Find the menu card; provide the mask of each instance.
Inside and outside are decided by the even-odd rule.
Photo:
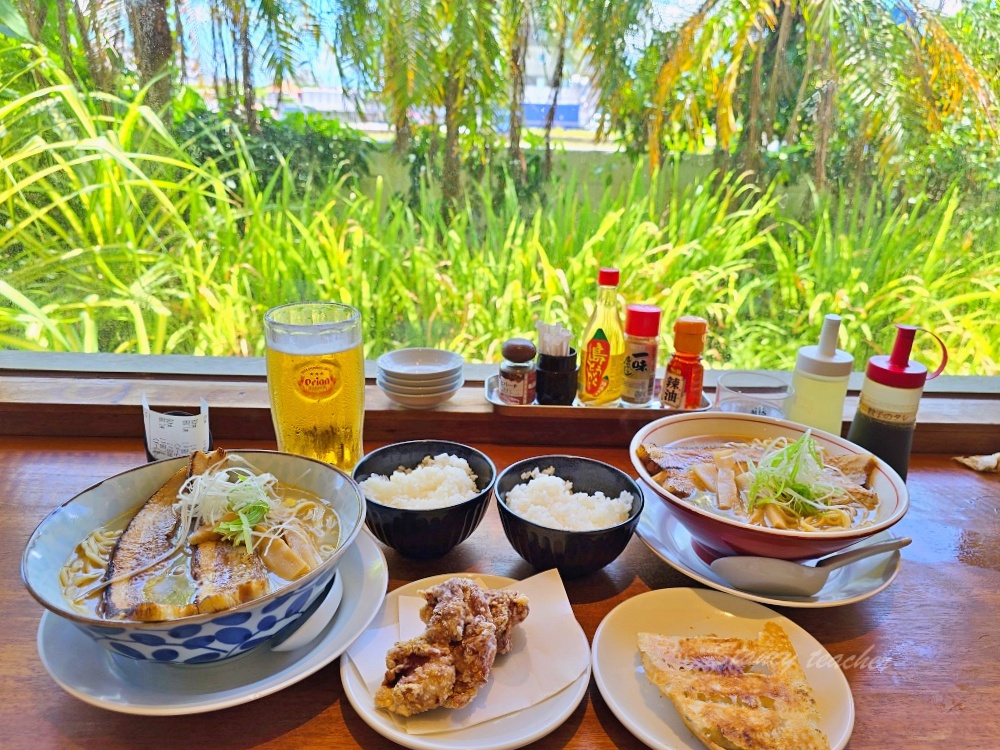
[[[458,730],[532,706],[554,695],[574,682],[588,667],[590,660],[589,644],[574,615],[558,571],[553,569],[506,587],[524,593],[529,599],[530,613],[526,620],[514,628],[512,651],[497,656],[488,683],[481,688],[472,702],[461,710],[437,709],[410,717],[402,717],[386,712],[399,727],[410,734],[425,734]],[[385,654],[397,641],[419,636],[426,629],[418,614],[425,602],[422,597],[398,596],[395,613],[387,610],[382,618],[383,626],[370,628],[346,652],[373,697],[386,674]]]

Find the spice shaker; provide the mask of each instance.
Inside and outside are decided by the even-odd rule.
[[[854,360],[852,355],[836,346],[841,319],[839,315],[829,314],[825,316],[818,345],[802,346],[798,351],[792,382],[794,394],[786,415],[788,419],[837,435],[841,434],[843,423],[843,409]]]
[[[847,436],[849,440],[866,449],[882,459],[905,480],[916,421],[916,416],[925,382],[940,375],[947,363],[947,350],[941,339],[934,334],[919,327],[896,324],[898,330],[891,355],[871,356],[867,366],[857,412],[852,422]],[[935,337],[942,350],[942,360],[937,370],[930,374],[923,364],[909,359],[915,335],[921,329]]]
[[[504,359],[500,367],[498,382],[498,397],[505,403],[515,405],[530,404],[534,402],[536,393],[536,376],[534,359],[537,347],[530,341],[523,338],[511,338],[502,345],[501,352]]]
[[[708,325],[708,321],[698,316],[682,316],[674,322],[674,353],[667,365],[662,383],[660,398],[662,406],[666,408],[682,410],[699,408],[702,404],[704,367],[701,361],[701,353],[704,348]]]
[[[625,344],[621,398],[622,405],[628,407],[641,407],[648,406],[654,397],[654,391],[661,312],[660,308],[651,305],[631,304],[626,307],[626,316],[624,340]]]

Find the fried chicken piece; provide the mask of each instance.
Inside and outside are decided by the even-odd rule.
[[[456,679],[456,669],[450,649],[432,645],[421,636],[410,640],[397,643],[386,655],[387,669],[383,683],[376,692],[374,705],[403,716],[408,716],[442,706],[453,692]]]
[[[477,617],[487,617],[492,623],[488,594],[472,580],[465,578],[453,578],[420,592],[427,602],[420,612],[421,619],[428,625],[425,635],[430,642],[447,642],[460,641],[463,637],[465,626]]]
[[[450,644],[456,675],[454,691],[445,704],[452,708],[461,708],[470,702],[480,687],[486,683],[497,653],[497,629],[493,621],[488,593],[468,578],[453,578],[421,592],[427,600],[420,616],[428,626],[424,635],[429,642]]]
[[[376,693],[375,705],[403,716],[408,716],[438,707],[460,708],[468,705],[488,679],[497,654],[510,651],[512,628],[524,620],[528,613],[528,598],[514,592],[486,591],[469,579],[456,577],[422,591],[426,603],[419,614],[427,626],[424,635],[395,645],[386,655],[387,670],[383,684]]]
[[[512,633],[515,626],[525,620],[529,613],[529,603],[527,597],[515,591],[499,590],[489,590],[487,594],[491,616],[496,627],[497,651],[500,655],[508,653],[512,646]]]
[[[456,677],[453,691],[445,703],[448,708],[462,708],[470,703],[478,691],[488,680],[497,652],[496,626],[485,616],[479,615],[466,625],[463,638],[458,642],[452,644],[451,654],[455,665]]]

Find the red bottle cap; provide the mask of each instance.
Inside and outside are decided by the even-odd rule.
[[[647,338],[653,338],[658,337],[660,328],[661,312],[660,308],[651,305],[631,304],[626,307],[625,333],[632,336]]]
[[[619,284],[620,276],[619,270],[615,268],[601,268],[599,271],[598,280],[598,284],[602,286],[616,286]]]
[[[947,351],[943,342],[935,334],[931,333],[941,346],[943,357],[937,370],[928,375],[928,368],[918,362],[909,359],[915,335],[918,330],[927,330],[914,326],[895,324],[898,330],[891,355],[877,355],[870,358],[866,370],[866,377],[877,383],[892,387],[907,389],[922,389],[926,380],[939,376],[947,363]]]

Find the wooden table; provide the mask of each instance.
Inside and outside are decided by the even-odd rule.
[[[854,694],[857,714],[851,749],[934,748],[995,748],[1000,746],[1000,497],[1000,478],[960,468],[948,455],[914,455],[909,476],[912,508],[895,530],[915,540],[905,551],[901,574],[889,589],[863,602],[830,609],[780,609],[782,613],[809,631],[843,664]],[[235,708],[185,717],[147,718],[116,713],[89,706],[63,692],[43,669],[36,651],[36,635],[41,609],[20,583],[19,564],[25,542],[37,523],[53,508],[92,483],[145,461],[141,440],[117,438],[92,439],[0,437],[0,505],[3,511],[3,543],[0,547],[0,604],[4,617],[1,653],[0,747],[7,748],[209,748],[395,748],[362,721],[343,697],[338,661],[282,692]],[[698,585],[663,563],[636,536],[621,557],[601,572],[566,583],[576,616],[591,640],[601,620],[621,601],[652,589]],[[509,547],[493,507],[472,537],[439,561],[413,562],[387,551],[391,588],[437,573],[469,571],[523,578],[535,572]],[[613,715],[592,683],[586,699],[563,725],[534,746],[540,748],[643,748]],[[479,444],[501,469],[517,460],[561,449],[505,445]],[[599,458],[631,471],[626,448],[575,448],[574,453]],[[244,447],[274,447],[264,441]]]

